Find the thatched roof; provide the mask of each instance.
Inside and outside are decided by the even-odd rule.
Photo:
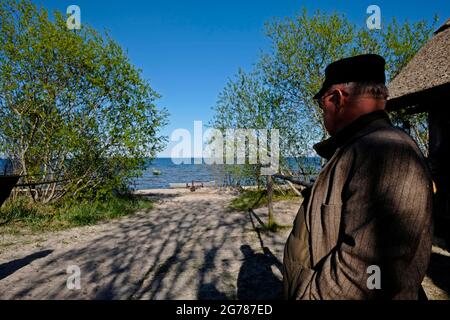
[[[447,94],[450,90],[450,18],[439,29],[435,31],[434,35],[418,52],[411,60],[391,82],[388,87],[390,95],[388,103],[388,108],[392,110],[405,107],[416,106],[437,95]]]

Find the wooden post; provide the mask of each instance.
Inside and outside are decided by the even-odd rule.
[[[268,226],[269,230],[273,225],[274,223],[273,214],[273,181],[272,176],[268,175],[267,178],[267,188],[268,208]]]

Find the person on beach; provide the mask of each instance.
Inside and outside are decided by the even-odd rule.
[[[304,201],[295,219],[293,229],[285,246],[283,265],[283,278],[284,294],[287,299],[414,299],[426,298],[421,286],[430,260],[432,241],[432,180],[423,155],[417,145],[408,134],[393,126],[385,109],[388,91],[385,85],[385,60],[378,55],[368,54],[343,59],[330,64],[325,71],[325,80],[322,87],[315,97],[323,113],[324,125],[331,137],[313,146],[319,155],[327,160],[312,188],[303,191]]]

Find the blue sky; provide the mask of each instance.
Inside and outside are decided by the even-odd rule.
[[[264,23],[275,18],[293,16],[305,6],[310,12],[319,9],[325,12],[337,11],[344,14],[356,24],[365,24],[367,6],[374,4],[380,6],[383,20],[390,20],[394,15],[401,21],[405,20],[414,21],[424,19],[431,21],[434,14],[438,14],[441,22],[450,17],[450,0],[417,1],[366,1],[312,0],[308,1],[282,0],[157,0],[129,0],[125,1],[89,0],[32,0],[37,4],[42,5],[50,10],[57,9],[64,12],[69,5],[76,4],[81,8],[82,23],[86,23],[101,31],[106,29],[111,36],[127,50],[132,63],[142,70],[142,75],[162,97],[156,104],[170,111],[170,124],[161,132],[169,136],[174,129],[183,128],[193,131],[194,121],[201,120],[206,125],[213,115],[211,108],[225,84],[237,71],[239,67],[249,70],[258,59],[261,50],[267,50],[270,44],[265,36]],[[169,147],[158,156],[170,156]]]

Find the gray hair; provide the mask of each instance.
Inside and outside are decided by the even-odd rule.
[[[364,82],[351,82],[347,83],[340,84],[346,87],[351,95],[369,95],[376,99],[380,99],[387,100],[388,96],[389,96],[389,92],[387,88],[384,84],[380,83]]]

